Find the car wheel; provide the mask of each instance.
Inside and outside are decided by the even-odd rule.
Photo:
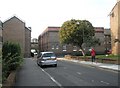
[[[41,68],[45,67],[43,66],[45,65],[40,65]]]
[[[37,60],[37,65],[40,66],[39,62]]]

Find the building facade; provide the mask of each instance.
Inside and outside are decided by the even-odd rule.
[[[83,54],[80,52],[80,48],[79,48],[75,46],[73,46],[69,44],[70,45],[64,44],[62,44],[60,43],[59,34],[60,27],[50,27],[46,28],[46,30],[39,36],[38,41],[39,50],[40,52],[43,51],[51,51],[55,52],[59,57],[59,55],[72,54]],[[102,54],[106,53],[105,52],[105,43],[106,45],[105,40],[105,35],[110,35],[109,32],[111,30],[106,30],[108,31],[107,33],[103,27],[95,27],[95,36],[97,39],[98,37],[100,41],[100,45],[98,45],[94,47],[97,53]],[[87,50],[91,47],[84,47],[85,51],[88,52],[90,52]],[[110,40],[106,40],[107,43],[109,41],[110,43]],[[106,46],[108,47],[107,44]]]
[[[104,36],[104,27],[94,27],[95,32],[95,36],[98,40],[99,38],[100,44],[96,44],[98,45],[94,46],[94,50],[95,49],[97,53],[102,54],[103,54],[105,50],[104,41],[105,41]]]
[[[104,29],[104,40],[105,52],[108,53],[106,52],[111,50],[111,30],[109,29]]]
[[[3,23],[3,43],[7,41],[18,43],[20,44],[22,55],[25,57],[30,57],[31,42],[31,29],[30,29],[26,27],[24,22],[17,17],[15,16],[13,16],[13,17],[9,19]]]
[[[0,21],[0,49],[2,49],[2,21]]]
[[[31,41],[31,52],[36,53],[40,52],[39,51],[38,44],[38,39],[36,38],[32,38]]]
[[[120,0],[118,0],[116,4],[113,8],[111,12],[110,13],[110,21],[111,31],[111,35],[112,39],[111,37],[112,50],[112,54],[116,55],[120,54]]]
[[[25,27],[25,52],[24,56],[26,57],[30,57],[31,55],[31,28],[29,28]]]

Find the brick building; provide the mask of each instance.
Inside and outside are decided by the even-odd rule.
[[[38,51],[38,39],[36,38],[32,38],[31,41],[31,52],[36,53],[38,53],[39,49]]]
[[[110,13],[110,19],[111,33],[111,38],[112,36],[111,40],[112,48],[112,52],[115,56],[116,55],[120,54],[120,0],[117,0],[117,1],[116,5],[115,5]]]
[[[104,43],[105,49],[106,51],[111,50],[111,30],[109,29],[104,29]]]
[[[61,55],[62,53],[62,55],[69,54],[75,54],[79,53],[79,54],[81,53],[79,48],[75,46],[64,44],[62,44],[60,43],[59,34],[60,27],[50,27],[46,28],[44,32],[39,36],[38,41],[39,51],[52,51],[56,53],[57,55]],[[108,40],[108,38],[105,43],[105,39],[106,37],[104,36],[110,36],[110,32],[109,31],[111,30],[107,29],[106,30],[102,27],[95,27],[95,37],[100,39],[100,45],[97,45],[95,48],[96,52],[100,54],[101,52],[101,54],[105,52],[105,45],[106,46],[107,46],[106,48],[108,49],[109,47],[109,49],[111,48],[106,45],[106,43],[106,42],[110,42],[112,40]],[[84,47],[86,52],[90,52],[88,51],[89,47]]]
[[[0,21],[0,49],[2,49],[2,21]]]
[[[12,42],[19,43],[21,48],[22,55],[25,57],[30,57],[31,42],[31,29],[26,27],[25,22],[24,22],[17,17],[15,16],[13,16],[13,17],[7,20],[3,23],[3,42],[10,41]]]
[[[95,37],[99,39],[100,41],[100,45],[97,45],[94,47],[97,53],[102,53],[100,54],[104,53],[105,49],[104,42],[105,41],[104,34],[104,27],[94,27],[95,33]]]

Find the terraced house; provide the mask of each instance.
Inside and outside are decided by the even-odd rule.
[[[47,27],[41,35],[39,36],[38,41],[39,51],[51,51],[55,52],[59,57],[59,55],[72,54],[79,54],[81,53],[79,48],[75,46],[73,46],[69,44],[70,45],[64,44],[62,44],[60,43],[59,34],[60,27]],[[110,43],[111,39],[110,34],[110,29],[105,29],[102,27],[94,27],[95,31],[95,37],[100,39],[100,45],[97,45],[95,48],[96,52],[99,54],[104,54],[106,50],[110,50],[111,48],[111,41]],[[84,47],[84,48],[87,54],[88,53],[89,53],[88,49],[91,47]]]
[[[25,22],[24,22],[17,17],[15,16],[12,17],[4,22],[3,25],[3,42],[9,41],[17,43],[19,43],[21,48],[22,54],[24,57],[30,57],[31,53],[30,55],[31,45],[31,29],[26,27]]]
[[[112,52],[114,55],[118,55],[119,54],[120,56],[120,0],[117,0],[117,2],[110,13],[110,23],[111,29],[111,33],[112,41],[111,39],[112,48]]]
[[[0,21],[0,50],[2,47],[2,21]]]

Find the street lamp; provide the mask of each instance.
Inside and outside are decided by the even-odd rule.
[[[84,29],[82,29],[82,38],[83,42],[82,45],[84,51],[85,49],[84,38]],[[75,24],[79,25],[81,23],[78,22]]]
[[[83,42],[84,44],[84,28],[82,31],[83,38],[82,36]],[[78,22],[75,24],[79,25],[81,23]]]

